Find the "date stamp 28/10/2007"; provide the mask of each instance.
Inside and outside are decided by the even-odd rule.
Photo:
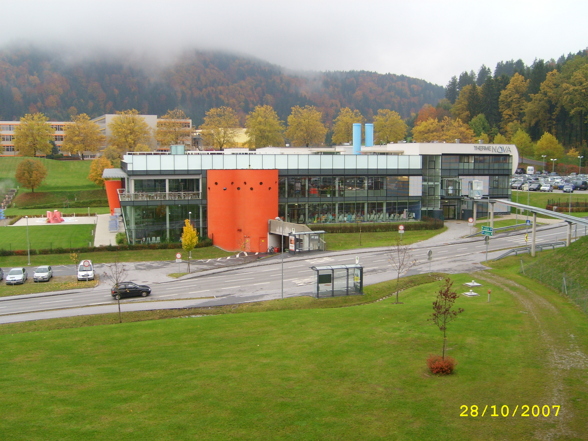
[[[559,405],[525,405],[512,406],[506,405],[487,405],[483,406],[473,405],[461,405],[460,408],[461,412],[459,416],[462,417],[483,417],[487,416],[492,417],[545,417],[557,417],[559,414],[561,406]]]

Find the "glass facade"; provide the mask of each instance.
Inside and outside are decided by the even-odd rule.
[[[190,216],[201,237],[206,235],[206,182],[207,170],[230,169],[275,169],[279,171],[278,194],[279,198],[278,213],[285,221],[304,224],[367,222],[399,222],[426,217],[454,219],[467,217],[473,203],[469,192],[474,180],[482,182],[483,195],[498,198],[510,198],[509,178],[512,168],[512,157],[508,154],[450,154],[405,156],[391,155],[247,154],[204,154],[200,155],[147,155],[125,156],[123,168],[129,176],[126,185],[133,197],[121,200],[129,238],[132,242],[145,241],[177,241],[181,235],[184,220]],[[153,198],[137,196],[160,195]]]

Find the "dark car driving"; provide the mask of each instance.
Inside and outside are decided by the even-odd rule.
[[[112,286],[111,293],[114,299],[119,299],[125,297],[133,297],[140,296],[145,297],[151,294],[151,288],[146,285],[138,285],[132,282],[121,282]]]

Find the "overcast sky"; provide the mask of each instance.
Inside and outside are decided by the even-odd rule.
[[[0,46],[12,43],[50,44],[65,51],[71,46],[78,55],[91,55],[98,50],[120,52],[139,57],[150,56],[168,62],[183,49],[219,49],[250,55],[286,68],[323,71],[344,70],[363,70],[407,75],[445,86],[452,76],[471,70],[477,72],[482,63],[494,70],[497,62],[521,59],[529,66],[537,57],[547,60],[588,48],[588,2],[584,0],[481,1],[471,0],[247,0],[95,0],[6,0],[1,7]]]

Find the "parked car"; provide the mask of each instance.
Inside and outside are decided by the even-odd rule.
[[[151,288],[146,285],[138,285],[132,282],[121,282],[112,286],[111,293],[114,299],[119,299],[125,297],[131,297],[140,296],[145,297],[151,294]]]
[[[551,184],[542,184],[540,188],[540,191],[543,192],[552,192],[553,190],[553,188]]]
[[[539,191],[541,187],[541,183],[533,183],[529,185],[528,190],[529,191]]]
[[[562,189],[564,193],[573,193],[574,191],[574,186],[571,184],[565,184]]]
[[[516,189],[518,190],[522,188],[523,182],[521,181],[513,181],[511,184],[511,189]]]
[[[84,260],[79,263],[77,277],[78,281],[86,280],[84,281],[94,280],[95,276],[93,265],[91,260]]]
[[[575,189],[580,190],[588,190],[588,181],[584,180],[575,180],[571,182],[574,184]]]
[[[26,269],[22,267],[17,268],[12,268],[6,276],[6,285],[24,284],[27,280],[28,276]]]
[[[51,266],[40,266],[34,271],[33,278],[34,282],[38,282],[47,281],[47,282],[53,277],[52,270]]]

